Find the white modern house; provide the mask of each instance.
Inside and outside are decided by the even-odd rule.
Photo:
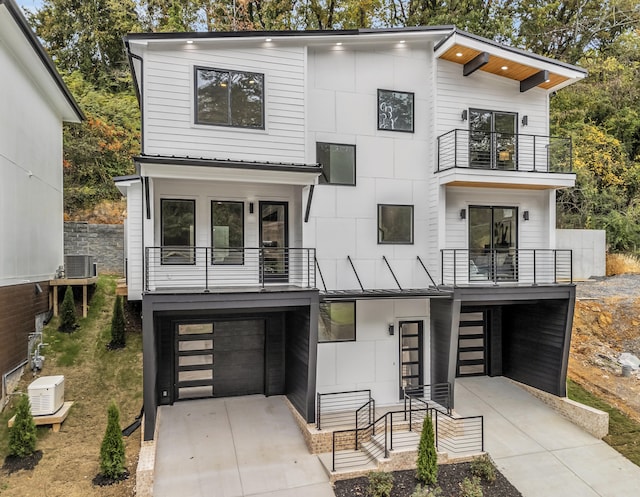
[[[549,136],[549,100],[554,92],[586,76],[585,70],[483,39],[448,26],[396,29],[308,32],[161,33],[127,35],[125,40],[142,111],[142,151],[135,159],[137,175],[115,179],[127,199],[127,279],[129,300],[143,301],[145,438],[153,438],[156,406],[196,397],[283,393],[309,423],[316,418],[316,393],[368,389],[379,405],[398,403],[406,389],[437,383],[455,384],[456,376],[503,375],[557,395],[564,395],[575,292],[571,271],[571,251],[555,250],[555,190],[574,186],[570,139]]]
[[[0,0],[0,117],[0,264],[0,372],[3,376],[3,393],[4,398],[6,376],[24,363],[27,358],[28,335],[36,330],[36,320],[49,309],[49,281],[63,263],[63,148],[62,129],[63,122],[81,122],[83,114],[15,2],[11,0]]]

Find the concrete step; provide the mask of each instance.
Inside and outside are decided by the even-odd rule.
[[[376,461],[371,459],[368,453],[358,450],[336,451],[335,471],[333,471],[333,462],[332,453],[326,453],[318,454],[318,457],[327,474],[331,477],[339,476],[337,479],[345,478],[348,475],[363,471],[371,471],[376,470],[378,466]]]

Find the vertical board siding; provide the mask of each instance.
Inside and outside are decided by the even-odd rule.
[[[301,415],[309,422],[315,421],[308,418],[314,413],[309,413],[307,407],[308,395],[315,396],[315,387],[313,392],[308,392],[309,366],[309,319],[310,313],[308,308],[286,312],[286,348],[285,356],[286,394],[288,398]]]
[[[304,113],[304,51],[303,47],[273,48],[258,46],[243,49],[231,46],[227,49],[200,48],[196,44],[160,49],[149,48],[142,54],[145,60],[144,87],[145,118],[144,123],[145,153],[153,154],[260,161],[304,162]],[[264,73],[265,79],[264,94],[265,130],[259,130],[209,125],[194,125],[194,66]]]
[[[569,300],[552,300],[507,306],[503,306],[503,372],[505,376],[555,395],[564,395],[563,384],[567,378],[562,378],[568,310]]]
[[[265,365],[266,363],[265,380],[265,395],[281,395],[285,393],[285,313],[276,313],[267,317],[266,322]]]
[[[450,382],[449,374],[450,366],[449,362],[451,347],[451,337],[453,322],[453,301],[448,299],[431,299],[431,383],[441,383]]]

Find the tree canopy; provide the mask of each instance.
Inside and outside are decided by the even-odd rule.
[[[65,127],[65,208],[67,212],[89,207],[102,200],[119,198],[110,177],[131,173],[131,156],[139,151],[139,110],[133,91],[122,38],[128,32],[339,29],[393,27],[425,25],[450,25],[496,41],[585,67],[590,73],[588,79],[564,89],[550,99],[552,134],[572,137],[577,187],[558,192],[558,227],[606,228],[612,250],[636,250],[640,245],[640,42],[640,4],[633,0],[253,0],[44,0],[41,8],[27,15],[88,117],[86,123]]]

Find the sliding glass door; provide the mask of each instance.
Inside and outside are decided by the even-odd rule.
[[[517,114],[485,110],[471,109],[469,113],[469,138],[470,166],[479,168],[512,170],[517,169]]]
[[[469,277],[471,281],[496,280],[517,280],[517,227],[518,211],[517,207],[469,206]]]

